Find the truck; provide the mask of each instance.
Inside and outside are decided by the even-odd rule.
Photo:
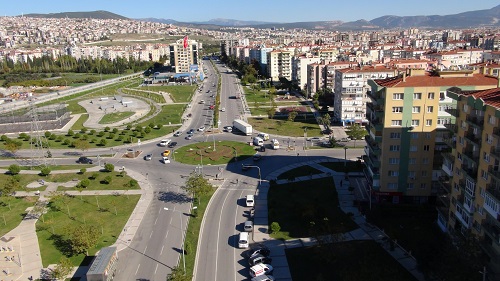
[[[252,126],[249,124],[243,121],[244,120],[235,119],[233,122],[233,128],[238,130],[248,136],[248,135],[252,135],[253,131]]]
[[[272,146],[272,148],[276,150],[279,149],[279,141],[277,139],[273,139],[271,140]]]
[[[253,144],[256,146],[260,146],[264,145],[264,141],[263,139],[259,137],[255,137],[253,140]]]

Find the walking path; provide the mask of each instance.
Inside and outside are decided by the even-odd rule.
[[[27,214],[20,224],[15,228],[0,238],[0,280],[29,280],[30,277],[33,280],[44,277],[55,266],[50,264],[48,268],[43,268],[38,240],[36,230],[36,223],[39,216],[32,212],[33,207],[27,208]],[[148,184],[147,177],[137,172],[131,170],[127,170],[127,174],[131,177],[137,180],[141,188],[140,190],[110,190],[80,191],[65,191],[65,193],[72,195],[86,196],[125,194],[140,194],[141,197],[114,245],[120,251],[126,248],[131,242],[139,226],[150,203],[154,197],[153,189]],[[17,197],[32,196],[39,196],[38,200],[41,204],[45,204],[50,196],[51,192],[56,191],[58,186],[72,187],[78,183],[77,180],[65,183],[57,183],[43,182],[48,187],[43,191],[21,191],[16,193]],[[84,277],[88,268],[75,267],[71,276],[76,277]],[[76,173],[80,170],[63,170],[59,171],[52,171],[51,174],[66,173]],[[29,183],[28,188],[33,188],[41,186],[40,182]],[[40,172],[33,170],[21,171],[22,174],[35,174]],[[87,169],[88,172],[99,171],[102,167],[96,166],[91,168]],[[0,173],[4,173],[7,171],[0,169]]]
[[[269,181],[277,179],[278,176],[286,171],[306,165],[313,167],[324,173],[314,175],[298,177],[294,181],[304,181],[328,177],[333,178],[338,195],[340,208],[346,213],[353,213],[353,219],[360,228],[343,234],[342,241],[359,240],[373,240],[378,243],[419,281],[425,281],[424,275],[417,268],[417,263],[414,257],[398,245],[390,247],[390,238],[380,229],[366,222],[365,218],[354,205],[354,194],[348,190],[350,185],[349,178],[346,179],[344,172],[337,172],[318,164],[324,162],[342,162],[342,160],[334,159],[323,159],[313,161],[299,163],[290,165],[275,171],[267,176],[257,190],[255,199],[254,226],[253,239],[255,243],[262,243],[271,249],[273,261],[274,273],[274,277],[280,280],[292,280],[285,254],[285,249],[299,247],[315,245],[316,243],[315,238],[303,238],[283,241],[274,239],[269,236],[268,221],[268,211],[267,196],[269,189]],[[287,183],[287,179],[276,181],[277,185]],[[350,176],[358,176],[363,173],[352,173],[351,171]]]

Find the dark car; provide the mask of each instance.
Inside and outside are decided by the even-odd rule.
[[[144,156],[144,160],[148,161],[152,160],[152,154],[146,154],[148,155]]]
[[[267,257],[271,254],[270,249],[264,246],[260,246],[258,247],[252,248],[249,252],[249,258],[251,257],[259,254],[264,256]]]
[[[177,142],[171,142],[169,145],[170,148],[172,148],[176,146],[177,144]]]
[[[272,258],[264,256],[265,255],[260,254],[256,254],[252,256],[248,259],[248,261],[250,266],[254,266],[254,265],[262,263],[269,264],[272,262]]]
[[[93,164],[93,162],[90,158],[86,157],[81,157],[75,162],[82,164]]]
[[[195,129],[191,129],[187,132],[188,136],[189,134],[193,134],[197,131]]]

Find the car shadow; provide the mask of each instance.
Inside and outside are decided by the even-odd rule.
[[[235,248],[238,248],[238,242],[239,234],[235,234],[228,237],[228,245]]]

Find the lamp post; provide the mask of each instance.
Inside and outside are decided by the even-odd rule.
[[[260,167],[252,165],[247,165],[249,166],[245,166],[251,168],[256,168],[258,169],[259,181],[259,187],[261,183],[261,172]]]
[[[347,161],[346,154],[348,147],[344,146],[345,155],[344,160],[345,160],[344,163],[344,167],[348,166],[347,165]]]
[[[177,212],[179,213],[180,223],[180,229],[182,233],[181,249],[180,249],[182,252],[183,266],[184,274],[183,272],[184,276],[186,271],[185,262],[184,245],[185,233],[184,235],[182,220],[182,213],[179,211],[172,209],[166,208],[165,206],[164,210],[169,211]]]

